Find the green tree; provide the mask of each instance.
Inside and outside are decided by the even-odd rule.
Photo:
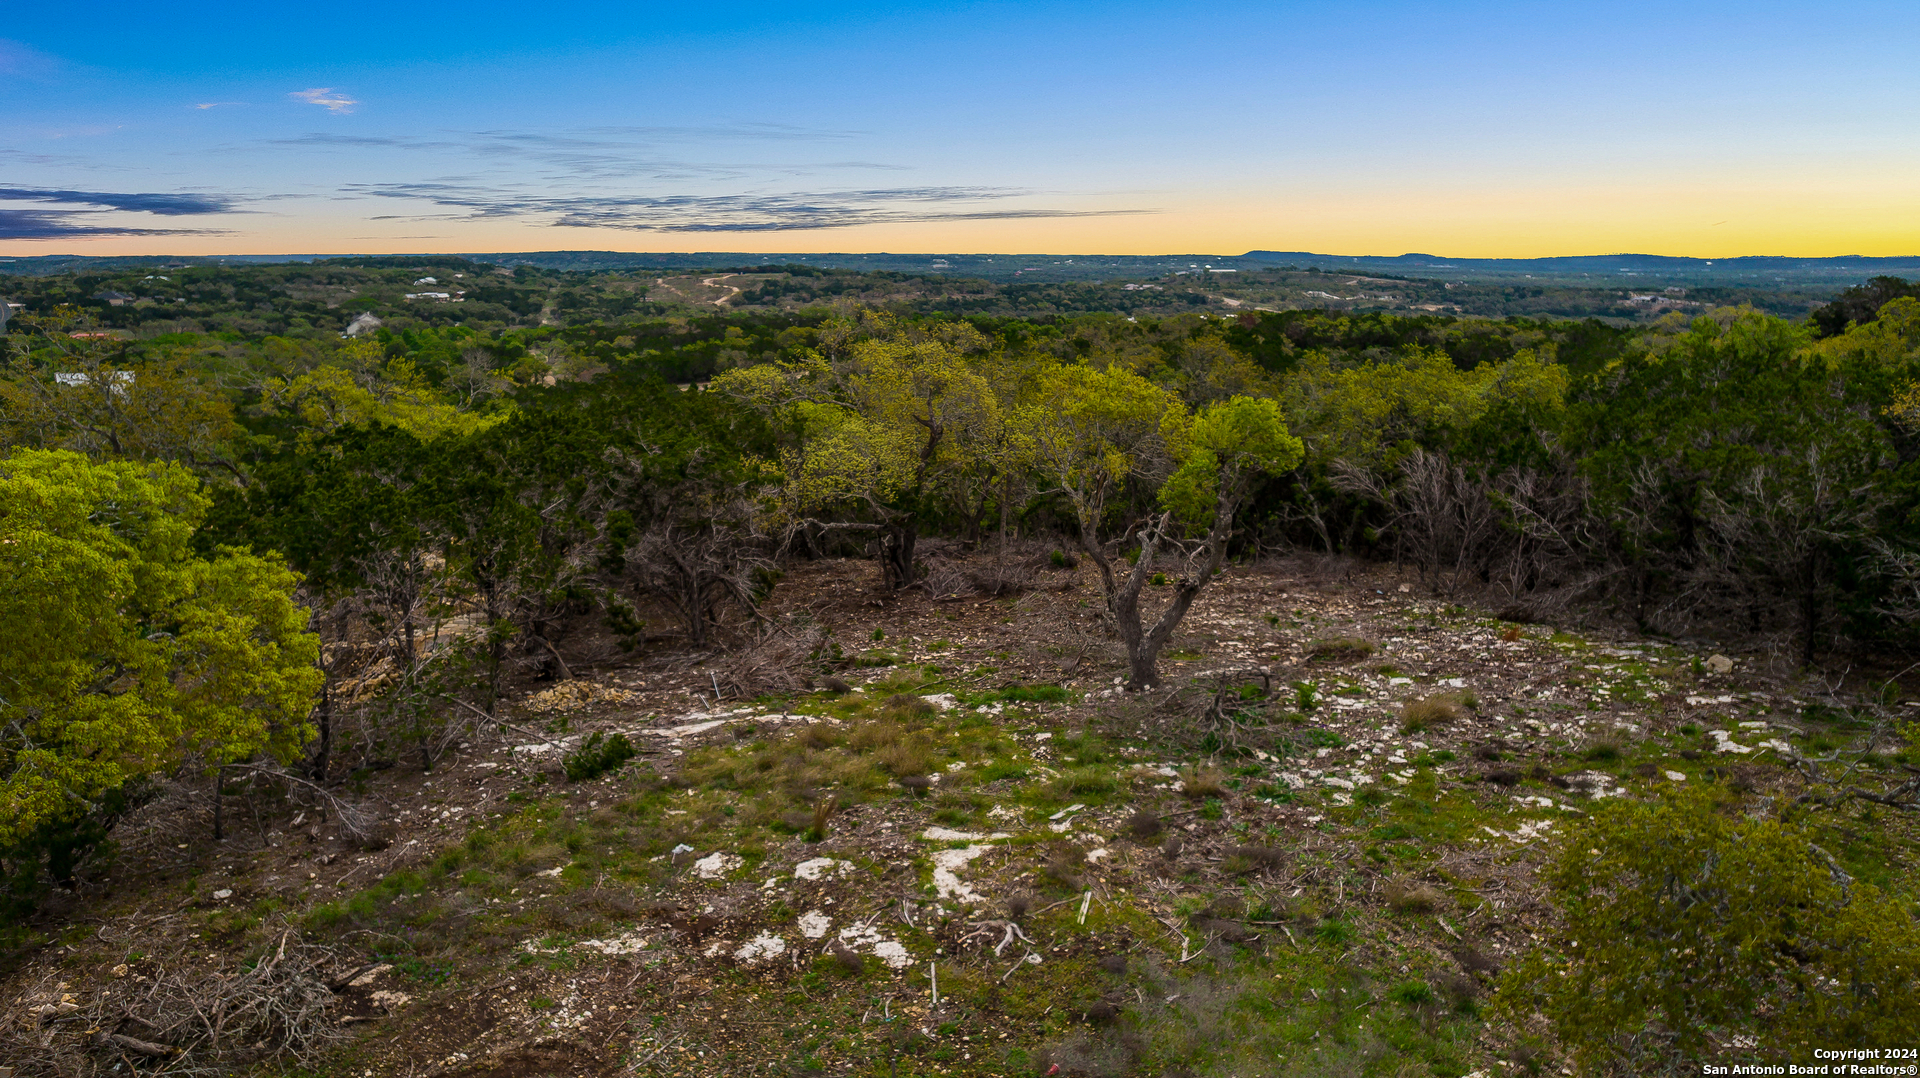
[[[91,326],[65,310],[7,334],[4,372],[0,372],[0,449],[9,446],[73,450],[97,459],[111,457],[182,462],[203,472],[220,471],[238,478],[242,474],[232,458],[230,442],[241,433],[228,398],[189,368],[183,355],[161,353],[134,360],[110,340],[73,334],[91,332]]]
[[[211,766],[266,756],[284,763],[296,758],[312,733],[307,719],[319,682],[316,640],[291,595],[299,578],[280,562],[228,547],[202,558],[193,551],[194,532],[208,504],[194,475],[178,465],[125,462],[96,463],[67,451],[16,450],[0,460],[0,602],[0,759],[0,848],[17,844],[44,827],[83,817],[128,781],[197,760]]]
[[[981,372],[995,361],[986,338],[964,324],[946,326],[937,334],[910,333],[880,318],[871,325],[838,324],[823,329],[823,339],[837,360],[814,354],[798,362],[740,368],[717,377],[713,387],[762,409],[790,434],[781,456],[787,510],[794,521],[841,516],[840,526],[864,527],[879,532],[883,575],[889,587],[902,588],[915,581],[915,549],[922,525],[942,507],[964,499],[970,481],[992,470],[1007,444],[1004,405],[993,381]]]
[[[1123,368],[1064,365],[1041,376],[1038,391],[1048,406],[1027,411],[1034,458],[1046,481],[1074,507],[1081,545],[1098,570],[1110,618],[1128,653],[1130,691],[1158,684],[1157,658],[1201,590],[1221,568],[1237,514],[1262,477],[1281,474],[1299,465],[1304,448],[1288,431],[1276,401],[1238,395],[1191,416],[1172,393]],[[1107,521],[1112,501],[1132,480],[1156,490],[1161,508],[1111,539]],[[1150,621],[1141,601],[1162,551],[1181,554],[1185,562],[1166,605]],[[1122,574],[1116,562],[1116,548],[1130,538],[1140,543],[1133,565]]]
[[[1798,637],[1803,661],[1811,662],[1822,628],[1843,598],[1854,564],[1879,529],[1888,505],[1887,479],[1898,462],[1883,415],[1887,376],[1874,365],[1811,350],[1805,329],[1761,314],[1735,312],[1726,326],[1702,316],[1658,353],[1627,357],[1583,384],[1571,397],[1564,439],[1593,485],[1595,507],[1608,525],[1614,554],[1630,582],[1623,590],[1638,621],[1676,629],[1695,619],[1736,618],[1751,629],[1786,628]]]

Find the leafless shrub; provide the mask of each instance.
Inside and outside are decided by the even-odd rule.
[[[695,480],[676,490],[645,510],[651,517],[645,527],[627,541],[624,551],[625,574],[637,594],[661,603],[681,626],[694,648],[703,648],[729,606],[757,616],[760,589],[773,567],[770,539],[762,533],[751,490],[742,485]],[[629,466],[644,472],[638,461]]]
[[[160,973],[150,984],[131,979],[113,981],[78,1018],[72,1033],[86,1035],[85,1048],[98,1059],[117,1060],[130,1056],[152,1061],[168,1061],[167,1072],[186,1074],[279,1058],[312,1068],[324,1050],[342,1039],[345,1033],[329,1012],[336,998],[325,971],[336,963],[336,955],[324,948],[300,942],[296,931],[288,927],[254,962],[205,975],[181,969]],[[53,1054],[63,1047],[48,1037],[42,1046]]]
[[[775,623],[763,625],[750,642],[724,653],[712,666],[713,679],[725,697],[748,697],[771,693],[799,692],[808,673],[819,663],[828,638],[816,626]]]

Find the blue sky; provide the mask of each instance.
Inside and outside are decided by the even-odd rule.
[[[1234,252],[1250,249],[1505,256],[1633,251],[1700,255],[1920,253],[1920,4],[1618,3],[968,3],[679,5],[479,2],[460,5],[338,4],[323,8],[229,4],[22,5],[0,29],[0,253],[230,253],[543,250]]]

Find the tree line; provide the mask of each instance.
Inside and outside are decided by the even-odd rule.
[[[517,667],[566,677],[566,634],[601,625],[633,645],[669,636],[695,652],[762,638],[763,604],[784,560],[860,549],[891,589],[931,587],[919,540],[937,534],[1016,559],[1010,536],[1038,537],[1089,562],[1134,689],[1158,682],[1158,657],[1197,596],[1230,559],[1298,548],[1402,560],[1437,593],[1487,593],[1514,618],[1591,610],[1658,632],[1714,631],[1775,638],[1809,663],[1830,649],[1907,648],[1920,604],[1920,300],[1900,296],[1833,333],[1736,308],[1631,334],[1592,324],[1287,313],[1053,321],[921,318],[851,307],[816,317],[593,327],[499,336],[438,330],[326,344],[251,342],[247,349],[98,340],[62,314],[15,323],[0,391],[7,558],[66,543],[67,566],[9,597],[10,630],[70,642],[70,651],[0,659],[31,692],[0,695],[0,772],[10,872],[39,876],[65,840],[143,773],[266,764],[315,780],[331,773],[349,727],[356,760],[412,754],[428,767],[467,723],[498,720],[502,682]],[[90,613],[72,578],[92,564],[154,588],[151,599]],[[244,648],[270,686],[196,675]],[[97,615],[122,634],[103,644],[62,628]],[[706,350],[702,378],[683,380],[688,347]],[[829,642],[815,639],[807,661],[830,662]]]

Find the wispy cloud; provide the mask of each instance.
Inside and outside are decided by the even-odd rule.
[[[663,180],[744,180],[751,176],[772,174],[805,175],[827,170],[907,170],[906,166],[860,160],[814,162],[692,161],[670,144],[725,144],[830,142],[856,137],[855,132],[811,130],[776,124],[725,124],[681,127],[599,127],[567,132],[503,130],[455,131],[430,135],[353,135],[322,132],[268,141],[273,146],[382,149],[472,156],[490,163],[517,162],[538,170],[544,180],[629,180],[639,177]]]
[[[305,102],[323,107],[335,114],[351,113],[359,101],[338,93],[332,88],[311,88],[306,90],[290,92],[288,96]]]
[[[464,213],[416,217],[411,219],[545,217],[551,226],[682,233],[728,232],[753,233],[833,229],[875,224],[1116,216],[1157,212],[1149,209],[1076,210],[1000,205],[1007,200],[1032,196],[1033,192],[1010,188],[968,187],[919,187],[807,193],[720,195],[527,197],[508,192],[446,184],[379,184],[357,188],[372,196],[419,200]]]
[[[190,106],[198,110],[208,110],[221,107],[226,107],[241,106],[246,103],[241,102],[206,102],[202,103],[196,103]]]

